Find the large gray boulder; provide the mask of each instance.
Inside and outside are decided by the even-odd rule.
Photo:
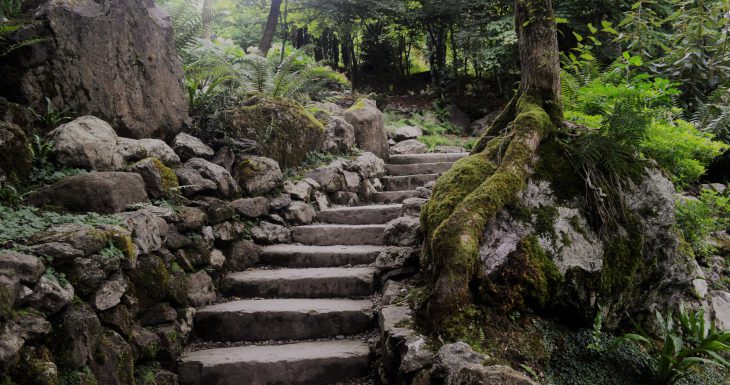
[[[177,133],[188,117],[188,102],[183,83],[182,65],[175,48],[172,27],[168,16],[150,0],[100,0],[54,1],[48,0],[41,3],[33,15],[32,34],[44,40],[19,52],[17,58],[0,61],[0,89],[11,90],[11,98],[29,105],[38,112],[47,109],[46,96],[57,110],[70,109],[79,114],[93,115],[108,121],[120,135],[137,138],[150,137],[166,137],[170,139]]]
[[[498,365],[488,366],[483,365],[490,358],[473,350],[465,343],[459,342],[442,346],[436,355],[433,370],[431,374],[431,383],[436,383],[448,385],[498,384],[503,385],[538,385],[525,375],[505,366]]]
[[[201,140],[191,135],[184,133],[179,133],[173,141],[173,147],[176,152],[183,161],[193,158],[199,158],[210,159],[215,155],[215,151]]]
[[[398,142],[412,139],[416,139],[422,136],[423,132],[421,128],[416,126],[403,126],[396,129],[392,137]]]
[[[232,173],[234,177],[241,187],[244,193],[250,196],[262,196],[281,186],[283,180],[283,176],[278,162],[270,158],[254,156],[244,156],[237,160]]]
[[[41,189],[30,198],[31,203],[38,205],[52,205],[76,212],[118,213],[122,211],[129,205],[147,202],[149,201],[143,178],[138,173],[116,172],[95,172],[87,174],[69,177],[54,184]]]
[[[415,139],[409,139],[397,143],[397,144],[391,147],[390,151],[394,154],[422,154],[427,152],[428,150],[427,146],[423,143]]]
[[[201,158],[192,158],[185,163],[181,169],[175,170],[182,188],[183,193],[187,196],[192,196],[201,193],[212,193],[224,198],[232,198],[239,194],[239,187],[231,175],[225,168]]]
[[[345,120],[355,128],[355,136],[357,145],[364,150],[372,152],[380,158],[387,160],[389,156],[389,149],[386,130],[385,129],[383,113],[378,109],[375,101],[363,98],[359,100],[345,112]]]
[[[68,167],[73,167],[101,171],[114,171],[120,169],[123,165],[124,159],[122,155],[117,149],[117,135],[111,126],[104,121],[93,116],[83,116],[71,122],[61,125],[49,133],[52,148],[51,153],[59,164]]]
[[[32,284],[38,281],[46,269],[39,258],[35,256],[21,253],[15,251],[5,250],[0,252],[0,270],[11,270],[24,284]]]

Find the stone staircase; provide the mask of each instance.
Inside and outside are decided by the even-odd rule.
[[[332,208],[318,213],[316,224],[292,228],[293,244],[275,245],[264,248],[259,268],[228,274],[222,281],[222,292],[235,300],[199,309],[194,326],[197,337],[212,343],[223,343],[226,347],[205,349],[184,354],[179,364],[178,372],[180,385],[268,385],[299,384],[324,385],[366,377],[371,374],[371,350],[363,334],[376,328],[374,306],[370,297],[375,293],[375,269],[370,266],[383,248],[383,236],[386,223],[400,215],[402,201],[416,195],[416,189],[435,179],[465,154],[421,154],[417,155],[392,155],[386,169],[390,175],[382,178],[385,190],[373,197],[377,204],[369,206]]]

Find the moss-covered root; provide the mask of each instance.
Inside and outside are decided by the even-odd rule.
[[[424,218],[430,242],[430,254],[433,260],[435,282],[428,306],[428,314],[435,333],[449,334],[442,326],[449,324],[448,319],[458,315],[461,310],[469,308],[472,301],[469,284],[475,274],[480,242],[485,227],[505,205],[514,200],[522,189],[531,172],[535,154],[542,139],[553,127],[552,121],[541,105],[540,101],[524,94],[517,103],[517,114],[511,131],[509,144],[496,169],[471,192],[466,192],[471,186],[444,185],[450,180],[451,171],[438,184]],[[490,158],[496,146],[488,146],[485,151],[472,157]],[[449,194],[449,190],[457,197],[466,196],[462,199],[453,198],[453,203],[444,204],[444,200]],[[485,164],[475,162],[474,166],[479,167]]]

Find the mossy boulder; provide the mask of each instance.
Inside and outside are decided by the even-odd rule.
[[[143,178],[148,195],[153,198],[160,198],[174,194],[179,187],[178,177],[172,169],[164,165],[159,159],[153,157],[141,160],[130,167],[130,170],[140,174]]]
[[[233,112],[227,134],[230,139],[246,139],[253,140],[259,143],[261,155],[275,159],[284,167],[298,166],[305,158],[307,153],[321,150],[325,137],[325,127],[313,115],[297,102],[289,99],[257,95],[250,98]]]
[[[33,156],[33,152],[28,137],[21,127],[12,123],[0,122],[0,181],[7,179],[11,181],[15,181],[27,175],[32,168]]]
[[[624,192],[628,212],[626,220],[618,230],[606,231],[606,227],[597,227],[589,205],[579,189],[573,190],[565,175],[547,180],[539,173],[529,180],[516,201],[507,206],[485,230],[480,246],[477,290],[480,301],[508,312],[527,308],[546,313],[569,314],[568,322],[589,326],[599,309],[603,310],[604,327],[616,327],[626,321],[627,313],[633,320],[643,320],[651,314],[650,306],[657,305],[661,308],[671,308],[679,302],[702,304],[692,292],[701,271],[693,258],[682,251],[673,213],[674,191],[672,184],[656,170],[647,169],[642,179]]]

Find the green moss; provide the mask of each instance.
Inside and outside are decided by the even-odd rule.
[[[143,307],[165,300],[168,296],[170,292],[172,277],[170,272],[161,257],[154,255],[147,255],[143,258],[140,258],[138,268],[130,270],[129,274],[133,284],[134,292],[140,300],[140,306]]]
[[[296,101],[284,98],[277,98],[255,95],[244,104],[233,112],[227,135],[233,139],[244,138],[254,140],[259,143],[262,155],[275,159],[285,168],[296,166],[301,163],[309,152],[319,150],[324,139],[325,126],[300,104]]]
[[[443,333],[441,337],[451,341],[459,341],[467,343],[473,349],[478,352],[484,353],[485,327],[484,318],[482,312],[477,306],[472,305],[463,308],[459,311],[455,312],[451,317],[447,318],[443,328]]]
[[[529,208],[520,206],[514,210],[519,218],[526,222],[531,223],[534,227],[536,234],[549,236],[553,239],[557,239],[557,235],[555,231],[555,223],[559,215],[557,208],[552,206],[546,206],[534,208]]]
[[[538,239],[534,236],[528,236],[521,240],[517,251],[511,254],[503,266],[499,267],[497,271],[484,280],[482,284],[483,292],[481,296],[486,303],[499,308],[507,313],[517,310],[522,310],[529,308],[538,310],[546,308],[552,298],[553,294],[557,292],[562,283],[563,278],[552,259],[540,245]]]
[[[554,192],[559,200],[563,202],[570,201],[576,197],[581,196],[585,193],[585,184],[566,155],[561,143],[554,139],[548,139],[545,143],[541,144],[538,154],[539,158],[535,167],[535,177],[539,179],[548,181],[554,187]]]
[[[363,97],[359,99],[346,111],[353,111],[361,109],[368,107],[368,105]]]
[[[156,158],[152,158],[153,164],[160,174],[162,178],[163,188],[168,192],[172,191],[179,187],[179,182],[177,176],[174,171],[170,168],[164,165],[160,160]]]

